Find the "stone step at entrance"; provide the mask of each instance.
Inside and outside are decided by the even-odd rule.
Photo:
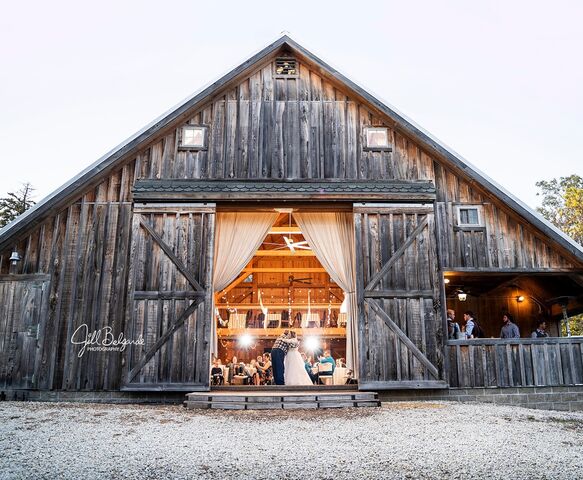
[[[352,390],[317,391],[296,391],[290,390],[274,391],[240,391],[227,391],[195,392],[187,394],[184,404],[188,409],[218,409],[249,410],[272,409],[309,409],[355,407],[379,407],[380,403],[377,392],[361,392]]]

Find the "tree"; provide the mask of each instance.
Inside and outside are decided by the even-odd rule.
[[[34,188],[29,182],[23,184],[21,188],[16,192],[9,192],[5,198],[0,198],[0,228],[6,225],[35,204],[36,203],[32,200]]]
[[[541,191],[536,195],[542,195],[542,205],[537,209],[544,217],[579,243],[583,245],[583,178],[574,174],[567,177],[562,177],[548,181],[543,180],[535,183]]]
[[[570,236],[579,243],[583,245],[583,178],[574,174],[567,177],[562,177],[548,181],[541,180],[535,184],[542,191],[536,194],[542,196],[542,205],[537,210],[548,220]],[[572,335],[583,335],[583,313],[569,318],[570,329]],[[564,324],[561,325],[563,335],[566,335],[566,329]]]

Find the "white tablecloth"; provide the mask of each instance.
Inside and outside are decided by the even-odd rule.
[[[334,384],[335,385],[344,385],[346,381],[346,374],[348,369],[343,367],[336,367],[333,374]]]
[[[308,317],[308,314],[302,315],[301,327],[303,328],[307,328],[309,324],[309,322],[314,322],[319,328],[320,324],[320,318],[319,314],[315,313],[311,313]]]
[[[233,329],[244,329],[246,326],[246,314],[238,313],[232,313],[229,318],[229,327]]]

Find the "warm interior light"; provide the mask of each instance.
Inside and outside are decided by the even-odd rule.
[[[458,295],[458,300],[463,302],[467,300],[467,294],[464,292],[460,290],[457,295]]]
[[[247,348],[250,347],[253,342],[253,338],[248,334],[243,334],[239,339],[239,344],[243,347]]]
[[[312,336],[311,337],[307,337],[305,341],[305,348],[310,351],[314,352],[320,348],[320,341],[318,337]]]
[[[444,278],[444,282],[445,284],[449,284],[450,282],[451,281],[447,278]]]
[[[521,295],[520,295],[516,297],[517,302],[519,302],[519,303],[524,301],[525,299],[525,297]]]

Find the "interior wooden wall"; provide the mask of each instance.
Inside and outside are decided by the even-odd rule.
[[[478,322],[485,332],[486,337],[499,338],[502,325],[502,317],[504,313],[510,313],[518,326],[522,337],[529,337],[536,328],[538,319],[547,320],[547,327],[550,335],[555,336],[559,335],[558,323],[549,319],[548,311],[541,308],[539,304],[530,297],[531,292],[510,287],[499,291],[494,295],[488,295],[476,296],[468,295],[467,300],[463,302],[459,301],[456,297],[447,299],[447,308],[453,309],[456,313],[456,320],[462,327],[464,323],[462,314],[466,311],[472,311],[475,315]],[[523,302],[517,302],[516,297],[521,295],[525,298]]]

